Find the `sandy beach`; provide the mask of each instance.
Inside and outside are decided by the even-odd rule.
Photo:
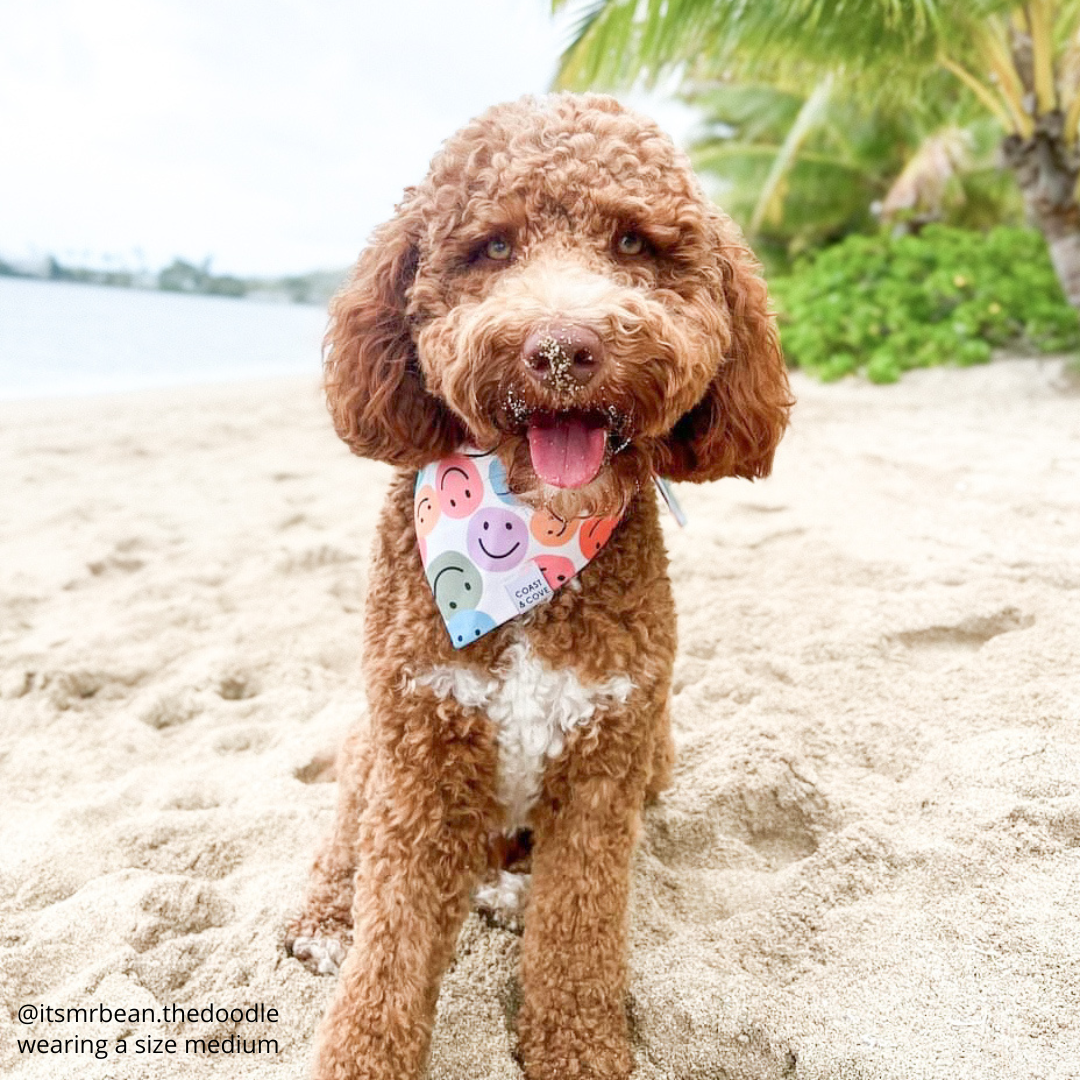
[[[690,526],[665,525],[681,625],[673,712],[679,756],[674,786],[649,813],[635,869],[629,1006],[639,1080],[1077,1080],[1080,1067],[1080,395],[1057,361],[1008,359],[981,368],[920,370],[893,387],[794,380],[799,403],[770,480],[681,488]],[[366,706],[358,667],[367,552],[389,470],[351,457],[333,435],[315,383],[295,379],[81,399],[0,404],[0,1028],[0,1071],[15,1078],[304,1077],[314,1029],[333,986],[282,953],[282,927],[300,900],[314,847],[330,823],[336,794],[322,764]],[[429,1080],[521,1080],[514,1053],[516,935],[470,915],[442,990]]]

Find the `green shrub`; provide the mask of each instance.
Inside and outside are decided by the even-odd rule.
[[[918,236],[853,236],[798,263],[792,275],[772,281],[772,292],[779,308],[783,345],[788,362],[830,381],[861,369],[873,382],[895,382],[905,370],[949,363],[967,365],[988,362],[993,347],[1011,346],[1051,353],[1080,349],[1080,318],[1066,301],[1052,267],[1044,238],[1034,230],[1002,227],[983,233],[937,225],[925,228]]]

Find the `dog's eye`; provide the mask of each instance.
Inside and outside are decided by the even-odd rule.
[[[631,229],[618,235],[616,242],[616,249],[619,254],[625,256],[635,256],[644,253],[647,247],[647,242],[641,234]]]
[[[485,245],[483,250],[486,257],[494,261],[506,261],[510,259],[512,251],[511,244],[502,236],[490,238]]]

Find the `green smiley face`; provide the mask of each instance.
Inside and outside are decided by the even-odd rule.
[[[457,552],[445,552],[428,565],[426,572],[437,606],[446,621],[450,621],[458,612],[476,609],[483,591],[483,582],[479,571],[465,555]]]

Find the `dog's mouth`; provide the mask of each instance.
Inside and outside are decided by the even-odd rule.
[[[542,481],[559,488],[580,488],[594,479],[602,467],[607,449],[608,428],[599,417],[569,413],[531,417],[527,429],[528,446],[533,469]]]
[[[560,411],[535,410],[530,413],[524,425],[533,470],[542,481],[556,488],[567,489],[581,488],[596,478],[609,454],[619,453],[628,443],[625,433],[627,420],[613,408],[605,411],[572,410]]]

